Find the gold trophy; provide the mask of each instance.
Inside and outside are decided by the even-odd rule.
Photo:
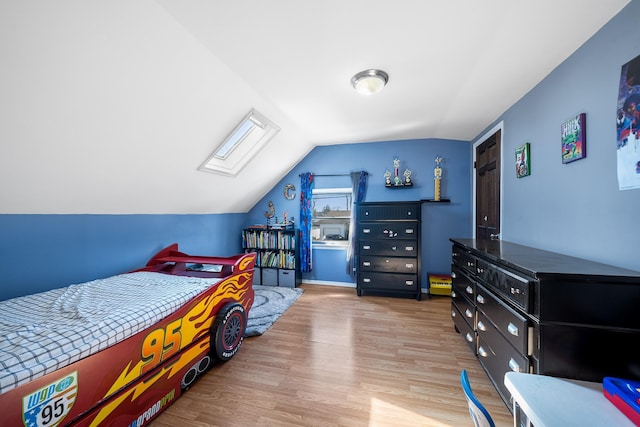
[[[440,165],[443,159],[439,156],[435,158],[436,166],[434,170],[434,186],[435,184],[434,191],[434,201],[440,201],[440,191],[441,185],[442,169]]]

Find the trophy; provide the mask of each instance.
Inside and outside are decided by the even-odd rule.
[[[403,174],[405,178],[404,183],[404,185],[410,186],[412,185],[411,178],[411,174],[412,174],[411,170],[407,169],[406,168]]]
[[[393,173],[387,169],[384,174],[386,187],[401,187],[412,186],[413,184],[412,179],[411,181],[412,171],[409,169],[405,169],[401,177],[400,172],[400,159],[396,157],[393,161]]]
[[[435,184],[434,191],[434,200],[436,201],[440,201],[441,178],[442,176],[442,169],[440,165],[443,159],[439,156],[435,158],[435,160],[436,166],[434,170],[434,186]]]
[[[393,162],[394,166],[394,185],[399,186],[397,185],[402,185],[399,176],[399,172],[400,160],[396,158]]]

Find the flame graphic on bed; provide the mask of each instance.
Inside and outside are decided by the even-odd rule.
[[[213,322],[214,316],[224,303],[235,300],[244,306],[247,314],[253,303],[253,292],[247,292],[251,289],[253,274],[253,270],[230,277],[219,283],[212,293],[206,296],[181,318],[167,325],[167,329],[181,320],[180,331],[180,351],[199,339],[203,341],[181,352],[176,360],[164,367],[151,377],[138,383],[118,396],[101,410],[92,422],[90,426],[97,426],[103,421],[119,406],[130,397],[130,402],[134,401],[163,377],[170,378],[177,374],[184,368],[191,365],[203,352],[208,352],[210,347],[210,337],[209,332]],[[137,379],[151,368],[148,361],[140,359],[132,368],[133,360],[128,363],[105,396],[106,398]],[[168,358],[176,354],[177,350],[171,349],[163,354]],[[143,346],[150,340],[146,339],[159,330],[157,329],[148,334],[144,341]],[[163,360],[155,360],[154,367]],[[243,271],[249,264],[245,264],[240,270]],[[254,260],[249,257],[249,263]]]

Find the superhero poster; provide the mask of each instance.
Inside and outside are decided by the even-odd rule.
[[[586,157],[586,113],[582,113],[562,123],[561,128],[562,158],[562,162],[566,164]]]
[[[637,129],[640,124],[640,56],[638,56],[622,66],[616,118],[617,130],[616,140],[617,144],[617,168],[619,188],[621,190],[640,188],[640,134]]]

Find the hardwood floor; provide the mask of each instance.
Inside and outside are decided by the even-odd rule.
[[[298,300],[264,335],[245,339],[241,349],[229,362],[217,364],[171,406],[153,422],[153,427],[172,426],[435,426],[446,427],[473,426],[460,384],[460,369],[467,369],[474,393],[490,412],[497,426],[513,426],[512,416],[461,336],[455,332],[450,315],[450,298],[437,296],[420,300],[367,296],[357,297],[355,289],[315,285],[301,285],[305,292]]]

